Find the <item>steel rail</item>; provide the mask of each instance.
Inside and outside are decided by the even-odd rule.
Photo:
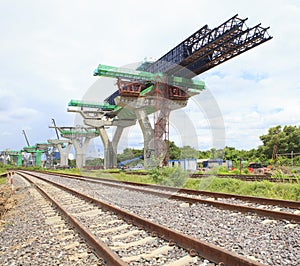
[[[159,191],[147,190],[140,188],[129,188],[129,189],[145,193],[157,195],[157,196],[177,200],[187,202],[193,204],[206,204],[211,205],[218,208],[226,209],[236,211],[245,212],[243,213],[249,212],[257,214],[263,216],[267,216],[272,218],[279,219],[288,220],[292,222],[300,223],[300,215],[292,213],[272,210],[263,209],[236,204],[227,203],[214,201],[214,200],[201,199],[197,198],[193,198],[185,196],[172,194],[175,192],[183,193],[183,189],[177,189],[175,188],[169,189],[173,192],[171,193]],[[263,199],[265,205],[267,200],[274,203],[276,200],[267,199]],[[113,184],[113,186],[118,187],[125,187],[120,184]],[[217,193],[211,194],[209,195],[215,197],[213,198],[217,198]],[[300,208],[300,203],[297,201],[297,208]],[[185,190],[184,194],[191,190]],[[193,194],[196,195],[198,194]]]
[[[236,265],[239,266],[264,266],[265,264],[247,258],[221,248],[214,245],[197,239],[186,235],[177,231],[171,229],[167,227],[148,220],[117,207],[107,203],[81,193],[75,190],[56,183],[31,173],[25,172],[27,174],[40,179],[78,196],[99,206],[107,210],[115,213],[121,216],[126,220],[132,223],[158,235],[162,238],[171,242],[175,242],[179,246],[185,249],[190,251],[190,254],[198,254],[198,255],[221,265],[228,266]],[[17,173],[24,177],[24,173],[17,171]]]
[[[67,218],[70,222],[83,237],[94,250],[99,258],[105,258],[107,265],[116,266],[125,266],[128,264],[123,261],[110,249],[107,246],[101,239],[95,238],[91,231],[87,228],[77,219],[72,215],[57,201],[48,194],[42,187],[38,185],[28,178],[23,174],[19,172],[16,172],[20,175],[33,185],[38,191],[54,205],[55,205],[59,212]]]
[[[214,192],[199,190],[187,189],[183,188],[173,187],[158,185],[149,184],[115,180],[97,177],[82,176],[71,174],[56,173],[50,172],[45,172],[41,171],[41,173],[53,175],[58,175],[69,178],[81,178],[88,179],[92,182],[99,182],[110,183],[112,187],[115,183],[119,188],[123,184],[139,187],[145,187],[147,188],[168,191],[174,193],[185,193],[191,195],[200,196],[202,195],[214,198],[234,198],[240,200],[258,204],[278,206],[280,207],[293,208],[300,209],[300,201],[293,201],[277,199],[259,197],[239,195],[237,194],[233,194],[218,192]],[[127,188],[133,190],[135,188]]]
[[[292,176],[288,178],[272,178],[265,174],[257,174],[253,175],[249,174],[245,175],[237,174],[215,174],[217,175],[212,174],[208,174],[202,173],[204,174],[191,174],[190,177],[193,178],[202,178],[211,177],[215,176],[221,178],[232,178],[239,179],[243,181],[266,181],[278,183],[282,182],[283,183],[300,183],[300,178],[296,178]],[[149,173],[145,172],[126,171],[123,173],[130,175],[146,175]],[[113,171],[109,172],[106,173],[116,173]]]

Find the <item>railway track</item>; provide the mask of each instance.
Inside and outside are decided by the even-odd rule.
[[[300,223],[300,202],[265,198],[246,196],[235,195],[223,193],[219,193],[178,188],[155,185],[144,184],[103,179],[63,174],[59,174],[62,176],[79,180],[89,180],[89,182],[99,183],[104,185],[117,187],[140,192],[152,194],[162,197],[177,200],[191,204],[205,204],[214,206],[219,208],[242,212],[246,213],[249,212],[275,219],[280,219],[287,220],[294,223]]]
[[[70,221],[93,248],[96,254],[100,257],[104,259],[107,265],[203,265],[207,265],[211,262],[221,265],[264,265],[258,262],[225,250],[181,233],[177,231],[140,217],[120,208],[99,200],[58,183],[46,179],[36,174],[21,172],[17,173],[30,182],[47,198],[54,204],[65,217]]]
[[[266,181],[278,183],[299,183],[300,181],[300,179],[292,176],[288,178],[274,178],[264,174],[264,175],[255,174],[251,175],[228,174],[227,174],[217,174],[216,176],[220,178],[231,178],[238,179],[244,181]],[[210,177],[215,175],[207,174],[192,174],[191,177],[194,178],[205,178]]]
[[[191,178],[206,178],[215,176],[221,178],[231,178],[238,179],[244,181],[266,181],[278,183],[298,183],[300,182],[300,178],[296,178],[296,177],[292,175],[288,178],[273,178],[266,174],[242,174],[244,175],[238,174],[210,174],[206,173],[200,174],[195,173],[190,175]],[[145,172],[129,171],[124,171],[123,173],[130,175],[146,175],[149,173]],[[109,172],[109,171],[106,173],[116,173],[113,171]]]

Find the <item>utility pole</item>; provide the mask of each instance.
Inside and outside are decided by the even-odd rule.
[[[274,165],[276,165],[277,158],[278,154],[277,155],[278,149],[278,132],[277,128],[275,134],[274,139],[274,143],[272,155],[272,160],[274,161]]]

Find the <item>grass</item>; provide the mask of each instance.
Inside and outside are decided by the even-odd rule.
[[[0,185],[2,185],[6,183],[6,176],[0,176]],[[5,174],[6,173],[6,169],[2,167],[0,167],[0,175]]]
[[[191,178],[186,179],[183,187],[188,189],[203,190],[215,192],[220,192],[234,194],[262,197],[280,199],[300,201],[300,183],[275,183],[267,181],[244,181],[236,179],[230,178],[218,178],[213,176],[211,177],[199,179]],[[104,178],[116,179],[122,181],[127,181],[140,183],[155,184],[153,178],[149,175],[144,176],[134,175],[127,175],[124,173],[118,173],[110,174],[98,173],[96,176]]]
[[[2,185],[6,183],[6,178],[4,178],[0,177],[0,185]]]
[[[239,180],[237,179],[226,178],[208,177],[210,178],[196,179],[197,180],[190,179],[185,183],[185,188],[218,192],[251,196],[280,199],[300,201],[300,183],[275,183],[267,181],[254,181],[252,182]]]
[[[243,181],[238,179],[228,178],[220,178],[213,176],[199,179],[191,178],[185,178],[182,187],[190,189],[210,191],[252,196],[279,199],[300,201],[300,182],[296,183],[275,183],[267,181]],[[128,175],[123,172],[108,173],[107,171],[80,171],[77,169],[58,170],[58,172],[77,174],[102,178],[141,183],[152,184],[160,183],[166,180],[164,176],[161,180],[156,176],[156,180],[152,174],[146,175]],[[168,182],[167,185],[171,185]]]
[[[140,183],[151,184],[155,184],[155,183],[152,178],[148,175],[142,175],[144,176],[138,175],[126,175],[125,173],[122,173],[118,174],[111,174],[115,180],[116,179],[117,179],[121,181],[133,182]]]

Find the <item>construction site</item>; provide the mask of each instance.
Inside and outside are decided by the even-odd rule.
[[[49,127],[56,131],[56,138],[46,140],[42,143],[31,145],[24,129],[23,133],[27,145],[20,151],[8,150],[1,151],[1,159],[3,164],[13,164],[17,166],[42,166],[48,168],[54,167],[53,160],[59,160],[59,167],[68,167],[68,158],[71,147],[75,150],[76,168],[84,168],[86,161],[86,150],[91,140],[95,138],[100,138],[103,145],[104,169],[118,168],[117,157],[118,145],[124,129],[139,124],[143,137],[144,153],[137,158],[143,160],[144,169],[167,166],[170,160],[169,152],[170,134],[170,123],[169,118],[172,111],[185,108],[190,98],[201,93],[206,89],[206,85],[201,79],[201,74],[273,38],[268,33],[268,27],[264,27],[259,24],[249,28],[246,24],[247,18],[243,19],[235,15],[218,26],[212,28],[205,25],[154,62],[145,61],[135,69],[111,66],[99,64],[93,74],[97,78],[107,77],[115,80],[115,93],[107,96],[103,102],[71,99],[68,104],[68,112],[75,112],[82,117],[84,125],[76,126],[56,125],[55,119]],[[114,128],[113,136],[109,137],[107,132],[108,128]],[[149,117],[153,117],[153,122]]]

